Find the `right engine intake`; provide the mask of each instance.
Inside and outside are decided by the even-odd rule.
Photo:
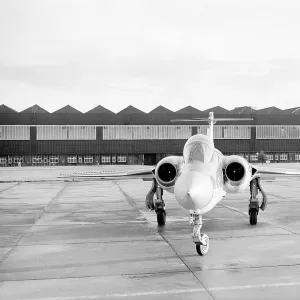
[[[162,188],[168,191],[172,191],[175,183],[179,168],[182,163],[182,157],[176,156],[168,156],[161,160],[156,167],[155,172],[155,176],[158,183]]]

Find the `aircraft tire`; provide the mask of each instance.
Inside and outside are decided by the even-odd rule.
[[[196,244],[196,250],[198,254],[198,255],[203,256],[207,254],[209,250],[209,238],[206,234],[202,234],[200,239],[205,241],[207,245],[206,246],[199,243]]]
[[[161,226],[165,225],[166,221],[166,213],[164,209],[158,209],[156,213],[157,213],[157,222],[159,226]]]
[[[249,211],[250,223],[252,225],[256,225],[257,223],[257,217],[258,213],[256,209],[252,209]]]

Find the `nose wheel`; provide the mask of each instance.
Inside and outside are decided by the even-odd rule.
[[[205,234],[201,234],[201,242],[197,243],[196,244],[196,250],[198,254],[198,255],[203,256],[207,254],[209,250],[209,237]]]

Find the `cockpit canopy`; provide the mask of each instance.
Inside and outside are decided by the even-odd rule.
[[[208,163],[212,161],[215,149],[214,150],[214,145],[212,141],[209,137],[206,136],[201,134],[197,134],[197,135],[192,136],[186,143],[184,147],[183,154],[184,162],[187,163]]]

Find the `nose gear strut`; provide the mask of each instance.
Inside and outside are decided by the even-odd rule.
[[[199,255],[202,256],[207,254],[209,249],[209,237],[205,234],[201,234],[200,231],[202,227],[202,216],[203,215],[191,213],[193,214],[190,214],[190,225],[193,225],[193,232],[192,234],[193,240],[196,246],[196,250]]]

